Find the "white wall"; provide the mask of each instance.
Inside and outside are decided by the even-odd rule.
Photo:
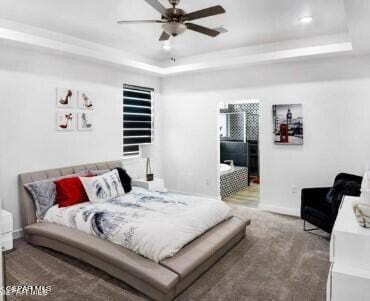
[[[204,73],[165,79],[162,83],[162,88],[164,161],[165,180],[168,187],[175,190],[217,196],[219,187],[217,173],[219,154],[217,132],[217,115],[219,102],[248,99],[260,99],[260,104],[261,200],[262,208],[298,215],[300,206],[300,189],[304,187],[330,185],[338,172],[363,173],[365,164],[370,158],[370,67],[370,57],[354,58],[340,57],[335,58],[270,65],[252,66],[241,69]],[[304,146],[281,146],[273,144],[272,127],[272,105],[281,103],[302,103],[304,118]],[[298,193],[292,193],[292,187],[298,187]]]
[[[160,106],[159,79],[81,60],[52,55],[28,49],[15,48],[9,45],[0,45],[0,107],[1,117],[0,130],[1,144],[0,152],[1,180],[0,193],[3,199],[3,207],[14,214],[14,230],[21,229],[17,187],[17,175],[21,173],[65,166],[111,160],[119,160],[122,156],[122,84],[126,83],[156,88],[156,129],[160,128]],[[77,89],[83,89],[90,92],[96,106],[93,112],[95,121],[95,129],[91,132],[56,132],[56,106],[55,95],[56,87],[65,87]],[[144,163],[140,160],[133,162],[124,162],[132,174],[137,176],[144,172]],[[156,131],[155,151],[160,154],[160,131]],[[154,172],[160,174],[160,158],[155,155]]]
[[[2,250],[2,231],[0,231],[0,287],[2,287],[4,286],[3,265],[3,260],[2,255],[3,257]],[[4,299],[3,295],[1,293],[0,295],[0,301],[3,301]],[[2,207],[2,201],[0,196],[0,211]],[[2,223],[2,214],[0,214],[0,226]]]
[[[15,229],[21,228],[17,189],[17,175],[24,172],[70,165],[117,159],[121,158],[122,82],[156,88],[156,134],[154,172],[158,175],[164,174],[167,187],[174,190],[207,195],[217,196],[219,187],[217,175],[219,155],[217,131],[218,102],[248,99],[259,99],[261,104],[261,171],[262,183],[261,196],[264,207],[296,214],[300,203],[299,194],[291,194],[292,186],[298,188],[331,184],[333,177],[340,171],[362,173],[365,163],[370,160],[370,141],[367,137],[370,130],[370,57],[347,58],[343,57],[268,65],[251,66],[240,69],[195,74],[173,78],[159,79],[86,61],[0,44],[0,110],[1,114],[0,133],[0,192],[4,201],[3,207],[14,213]],[[78,132],[64,133],[55,131],[55,87],[68,87],[90,90],[96,102],[95,117],[96,129],[92,132]],[[304,146],[277,146],[272,143],[272,118],[271,105],[278,103],[304,103]],[[127,163],[130,173],[139,176],[144,170],[144,163],[140,161]]]

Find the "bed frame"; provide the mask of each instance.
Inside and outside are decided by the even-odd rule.
[[[102,170],[110,168],[121,167],[121,161],[106,162],[68,167],[29,173],[19,175],[19,193],[25,240],[31,244],[52,249],[76,258],[102,270],[111,275],[121,280],[153,299],[163,301],[172,300],[189,286],[206,271],[238,242],[245,237],[246,226],[250,224],[250,220],[243,220],[238,217],[233,217],[221,223],[187,245],[174,256],[157,263],[143,257],[123,247],[101,239],[83,232],[60,225],[49,223],[37,223],[35,212],[34,202],[23,185],[34,181],[76,173],[83,170]]]

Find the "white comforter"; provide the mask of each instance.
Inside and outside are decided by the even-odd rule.
[[[177,194],[152,192],[140,188],[134,187],[132,192],[109,202],[94,204],[87,202],[60,209],[57,204],[49,209],[42,221],[60,224],[86,232],[120,245],[157,262],[174,255],[184,246],[214,226],[231,216],[231,209],[223,202],[218,200]]]

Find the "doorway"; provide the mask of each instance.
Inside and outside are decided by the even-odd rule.
[[[259,135],[259,100],[245,100],[232,102],[220,103],[219,107],[218,118],[219,152],[219,169],[220,195],[222,200],[231,204],[259,208],[260,192]]]

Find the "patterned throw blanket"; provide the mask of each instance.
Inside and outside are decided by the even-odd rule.
[[[231,209],[224,202],[214,199],[167,193],[151,192],[134,186],[133,191],[123,196],[107,202],[96,204],[88,202],[64,208],[60,208],[56,205],[49,209],[42,222],[56,223],[85,232],[120,245],[156,262],[175,255],[181,248],[208,230],[231,216]]]

